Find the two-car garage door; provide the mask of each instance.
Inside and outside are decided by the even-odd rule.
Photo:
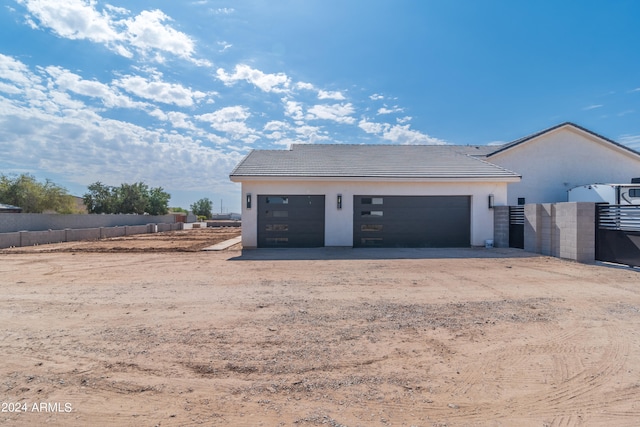
[[[470,247],[470,196],[379,196],[357,195],[354,199],[353,225],[353,247]]]
[[[353,199],[353,247],[470,247],[470,229],[471,201],[469,196],[384,196],[356,195]],[[258,195],[258,247],[320,247],[325,245],[325,195]]]

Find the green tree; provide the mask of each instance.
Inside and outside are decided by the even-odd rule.
[[[117,204],[117,195],[114,187],[108,186],[103,184],[99,181],[98,181],[88,186],[89,192],[83,195],[83,201],[89,213],[102,214],[108,214],[115,213]]]
[[[129,214],[145,214],[148,201],[149,189],[147,185],[141,182],[138,183],[130,184],[124,183],[118,188],[116,190],[118,205],[117,209],[118,213]]]
[[[170,194],[166,192],[160,187],[150,189],[145,183],[141,182],[130,184],[124,183],[117,187],[107,186],[98,181],[88,186],[89,192],[83,196],[83,201],[90,213],[105,214],[141,214],[162,215],[168,213],[168,203],[170,198]]]
[[[29,174],[23,174],[13,177],[11,177],[0,173],[0,202],[21,207],[25,213],[41,213],[45,211],[54,211],[60,213],[74,213],[74,201],[73,196],[69,195],[66,189],[54,183],[47,178],[44,183],[38,182],[35,177]]]
[[[147,208],[147,212],[151,215],[164,215],[168,213],[168,203],[170,199],[170,194],[164,191],[162,187],[151,188],[149,195]]]
[[[193,213],[198,216],[203,216],[207,218],[211,218],[212,214],[213,204],[208,198],[202,198],[197,201],[193,204],[190,207]]]

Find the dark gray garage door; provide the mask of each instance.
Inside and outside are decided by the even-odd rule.
[[[470,247],[470,196],[383,196],[355,195],[354,200],[354,247]]]
[[[324,247],[325,205],[325,195],[258,195],[258,247]]]

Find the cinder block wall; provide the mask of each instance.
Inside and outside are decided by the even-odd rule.
[[[509,248],[509,206],[495,206],[494,209],[494,247],[499,248]]]
[[[0,213],[0,233],[5,233],[21,231],[33,231],[60,230],[69,228],[74,229],[91,228],[110,227],[130,225],[145,225],[151,223],[175,223],[175,215],[162,215],[158,216],[144,215],[115,215],[79,214],[61,215],[63,214]]]
[[[595,261],[595,204],[583,202],[568,202],[566,203],[544,204],[531,204],[525,206],[524,249],[527,251],[557,257],[574,260],[585,263],[591,263]]]
[[[6,233],[0,233],[0,248],[19,247],[53,243],[87,240],[95,240],[104,238],[147,233],[159,231],[164,231],[183,230],[184,223],[171,223],[169,224],[152,224],[115,227],[86,228],[74,229],[69,228],[60,230],[32,231],[25,231]]]

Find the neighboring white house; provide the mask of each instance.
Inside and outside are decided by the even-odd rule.
[[[631,183],[631,178],[640,177],[640,153],[572,123],[564,123],[499,147],[491,147],[495,150],[488,153],[483,158],[492,163],[517,172],[523,177],[519,183],[510,183],[508,189],[508,204],[513,205],[529,203],[548,203],[568,201],[568,190],[577,186],[598,183]]]
[[[493,238],[493,213],[490,204],[507,204],[507,184],[520,181],[518,174],[480,159],[461,153],[453,146],[317,145],[293,145],[290,150],[253,150],[230,174],[231,181],[242,183],[242,238],[244,247],[313,247],[317,246],[378,247],[401,246],[457,247],[484,245],[486,240]]]

